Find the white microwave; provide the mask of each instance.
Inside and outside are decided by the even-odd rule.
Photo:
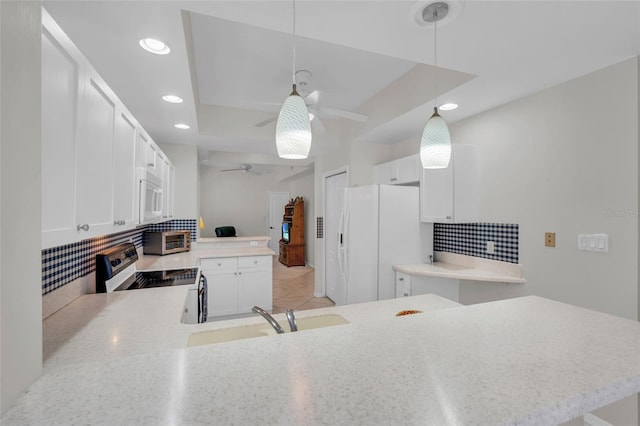
[[[145,169],[139,169],[139,210],[139,223],[142,224],[157,222],[162,218],[163,200],[162,182],[160,178]]]

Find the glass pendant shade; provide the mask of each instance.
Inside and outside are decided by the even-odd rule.
[[[309,153],[312,139],[310,122],[307,107],[304,101],[297,93],[294,84],[294,89],[284,102],[277,119],[276,134],[276,144],[279,157],[287,159],[303,159],[307,158]]]
[[[451,155],[451,140],[449,131],[446,123],[442,117],[438,114],[437,108],[434,108],[434,113],[426,124],[422,136],[420,147],[420,157],[423,168],[435,169],[448,167]]]

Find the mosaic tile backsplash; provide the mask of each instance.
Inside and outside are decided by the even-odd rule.
[[[89,274],[95,270],[95,255],[107,249],[132,240],[136,247],[142,247],[144,231],[190,230],[192,242],[197,240],[197,219],[176,219],[164,223],[147,225],[119,233],[97,237],[66,245],[42,250],[42,295],[46,294],[74,280]]]
[[[434,223],[434,251],[442,251],[512,263],[518,263],[519,228],[517,224],[472,223],[464,224],[456,224]],[[487,241],[493,241],[495,245],[495,254],[488,254],[486,249]]]

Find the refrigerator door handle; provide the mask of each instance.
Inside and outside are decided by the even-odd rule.
[[[344,220],[345,212],[343,211],[340,216],[338,235],[338,251],[337,255],[340,272],[344,275],[344,271],[343,254],[344,250],[343,241],[343,234]]]
[[[344,235],[346,236],[346,240],[344,244],[344,274],[348,282],[349,272],[348,258],[349,232],[349,228],[350,214],[348,210],[345,215],[344,226]]]

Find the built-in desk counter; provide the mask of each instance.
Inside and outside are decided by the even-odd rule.
[[[392,266],[396,272],[396,297],[432,293],[458,301],[460,297],[460,280],[490,283],[524,284],[526,281],[523,274],[523,265],[475,257],[443,252],[435,252],[435,263],[411,264],[402,264]]]

